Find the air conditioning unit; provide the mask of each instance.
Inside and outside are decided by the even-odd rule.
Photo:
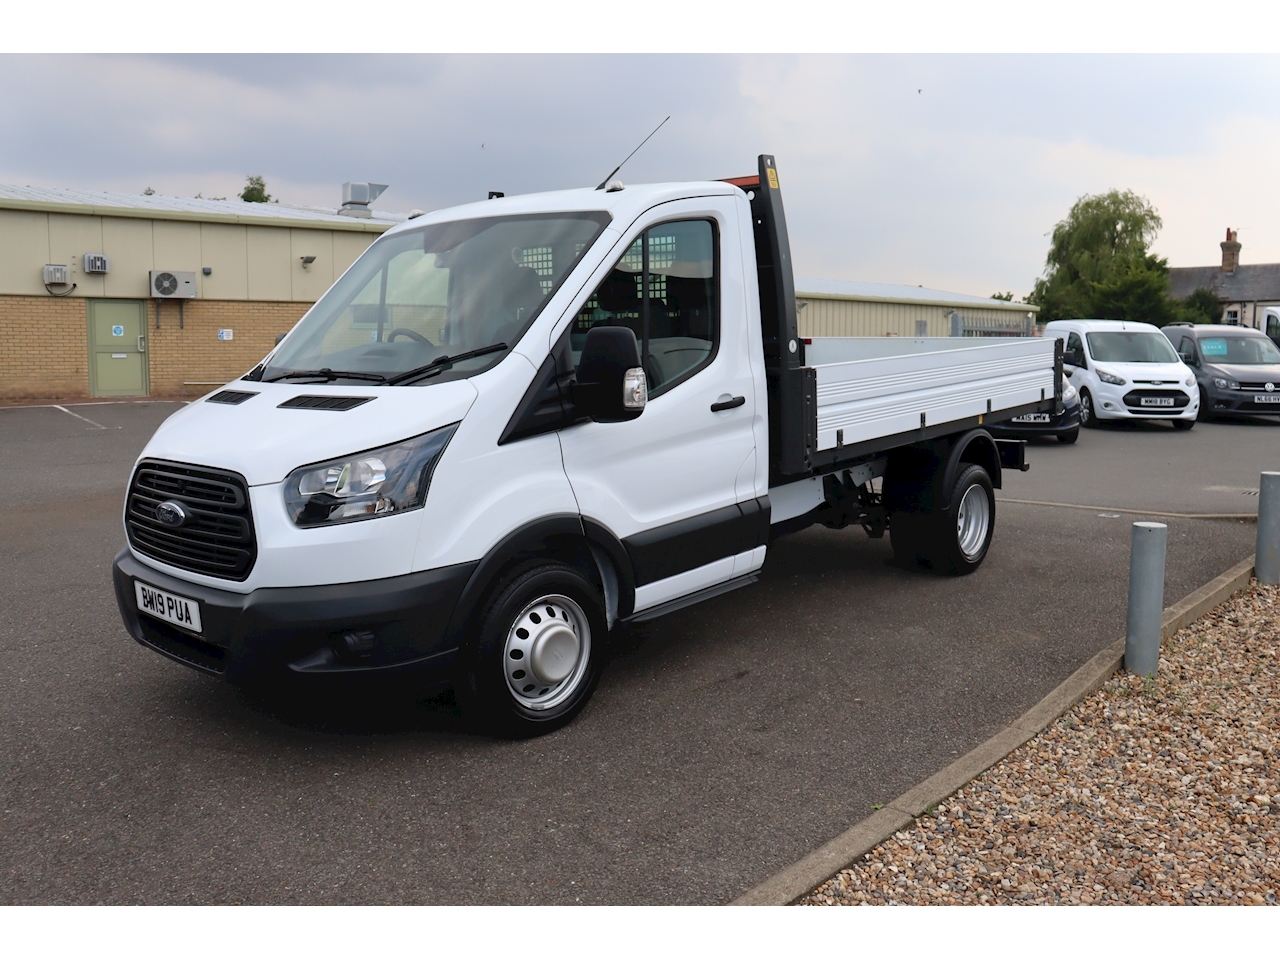
[[[83,271],[87,274],[108,274],[110,267],[109,257],[104,254],[95,254],[85,253],[83,256]]]
[[[45,264],[42,271],[43,281],[44,285],[65,285],[71,283],[70,275],[71,273],[69,266],[62,264]]]
[[[196,272],[180,271],[156,270],[149,273],[149,282],[150,296],[157,298],[174,299],[196,298]]]

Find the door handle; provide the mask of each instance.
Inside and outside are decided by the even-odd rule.
[[[738,396],[722,401],[718,401],[711,404],[710,410],[713,412],[718,412],[738,407],[744,405],[746,401],[744,396]]]
[[[137,340],[137,348],[139,352],[145,352],[145,348],[144,339],[145,335],[138,335]]]

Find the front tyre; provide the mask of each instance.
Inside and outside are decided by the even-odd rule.
[[[1057,434],[1057,440],[1063,444],[1073,444],[1077,441],[1080,427],[1075,427],[1068,431]]]
[[[1082,427],[1091,428],[1097,427],[1099,423],[1094,407],[1094,403],[1091,394],[1087,388],[1080,389],[1080,402],[1081,410],[1080,419]]]
[[[498,585],[485,607],[459,685],[459,700],[470,717],[480,726],[497,735],[514,738],[538,736],[564,726],[578,714],[590,698],[600,677],[601,647],[606,631],[598,590],[574,569],[561,563],[541,562],[515,570]]]
[[[1175,430],[1182,431],[1187,431],[1192,429],[1197,421],[1190,419],[1179,419],[1171,421]]]

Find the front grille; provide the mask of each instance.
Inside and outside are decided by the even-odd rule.
[[[241,581],[249,575],[256,557],[256,545],[246,483],[242,477],[231,472],[160,461],[143,461],[136,470],[129,491],[126,510],[126,526],[131,545],[140,553],[179,568],[216,577]],[[177,501],[187,508],[190,517],[181,527],[173,528],[161,524],[155,514],[156,506],[167,500]]]
[[[201,638],[186,634],[170,625],[143,614],[138,617],[144,640],[147,644],[172,657],[206,672],[220,674],[224,672],[227,655],[226,649]]]
[[[1262,392],[1273,392],[1280,387],[1280,379],[1272,381],[1262,381],[1254,382],[1242,381],[1240,384],[1242,390]],[[1272,391],[1267,391],[1267,383],[1272,383]]]
[[[1172,412],[1180,410],[1188,406],[1190,400],[1186,393],[1179,390],[1141,389],[1131,391],[1123,397],[1123,402],[1131,409],[1137,412],[1149,413]],[[1173,398],[1173,406],[1143,406],[1141,402],[1143,397],[1152,398]]]

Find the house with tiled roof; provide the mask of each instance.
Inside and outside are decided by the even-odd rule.
[[[1262,329],[1266,327],[1267,307],[1280,308],[1280,263],[1262,264],[1242,264],[1239,259],[1242,248],[1235,230],[1227,229],[1225,240],[1220,243],[1222,257],[1220,265],[1197,267],[1174,267],[1169,269],[1169,294],[1182,300],[1201,288],[1211,290],[1217,298],[1222,310],[1221,321]]]

